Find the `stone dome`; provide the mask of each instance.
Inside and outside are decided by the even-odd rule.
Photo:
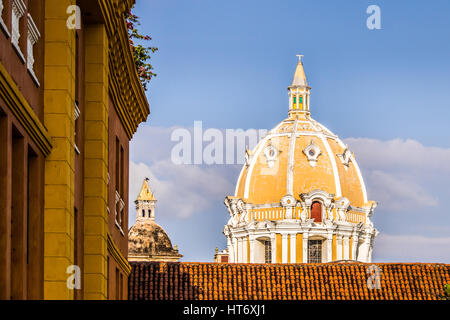
[[[162,227],[155,222],[155,210],[156,200],[149,186],[149,180],[147,177],[143,182],[140,193],[135,201],[136,207],[136,223],[129,229],[128,236],[128,259],[131,261],[178,261],[182,256],[178,251],[177,246],[173,247],[170,238]]]
[[[155,255],[170,254],[175,252],[169,237],[162,227],[158,225],[155,221],[149,220],[139,220],[130,229],[128,234],[129,246],[129,255]]]

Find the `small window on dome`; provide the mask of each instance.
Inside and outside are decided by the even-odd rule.
[[[314,222],[322,222],[322,207],[320,202],[316,201],[312,203],[311,208],[311,219],[314,219]]]
[[[301,95],[299,98],[299,108],[302,109],[303,109],[303,98]]]
[[[145,210],[143,208],[142,213],[142,217],[145,217]]]
[[[294,96],[293,99],[293,109],[296,109],[297,107],[297,103],[296,96]]]

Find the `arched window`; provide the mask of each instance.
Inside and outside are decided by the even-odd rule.
[[[142,213],[142,217],[145,217],[145,210],[143,208]]]
[[[322,207],[320,202],[316,201],[314,201],[311,206],[311,219],[314,219],[315,222],[322,222]]]
[[[150,219],[151,215],[151,210],[148,210],[148,216]]]

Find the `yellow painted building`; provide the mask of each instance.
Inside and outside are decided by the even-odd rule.
[[[313,119],[310,114],[310,88],[307,82],[300,55],[291,86],[288,87],[289,101],[288,118],[282,121],[263,138],[253,150],[247,152],[246,161],[241,171],[237,182],[234,196],[226,196],[225,203],[231,216],[223,231],[227,239],[227,249],[230,262],[259,263],[316,263],[345,260],[371,261],[373,241],[377,233],[370,218],[377,203],[368,200],[364,182],[354,155],[340,139],[323,125]]]
[[[0,42],[2,46],[0,58],[0,138],[7,143],[0,145],[0,163],[3,178],[0,178],[0,188],[6,192],[0,196],[1,239],[0,244],[0,298],[8,299],[127,299],[127,282],[130,266],[127,261],[128,201],[128,172],[129,142],[140,123],[145,121],[149,113],[149,106],[137,73],[129,41],[125,17],[135,0],[18,0],[10,1],[0,0]],[[34,264],[26,263],[31,258]],[[11,209],[14,203],[20,204]]]

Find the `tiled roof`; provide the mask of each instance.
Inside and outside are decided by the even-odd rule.
[[[332,300],[350,300],[369,299],[373,300],[392,299],[426,299],[441,299],[444,295],[444,285],[450,282],[450,264],[396,263],[375,263],[380,271],[380,289],[369,289],[367,282],[372,273],[367,269],[374,264],[354,263],[297,264],[233,264],[211,263],[155,263],[137,262],[132,264],[132,271],[129,278],[129,300],[176,300],[191,299],[210,300],[283,299]]]

